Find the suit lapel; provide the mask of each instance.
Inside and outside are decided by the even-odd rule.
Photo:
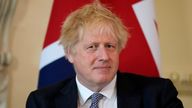
[[[117,77],[117,83],[116,81],[117,87],[117,104],[118,108],[141,108],[142,104],[141,106],[142,101],[141,103],[142,96],[140,90],[135,83],[135,81],[130,77],[126,75],[126,77],[123,76],[123,74],[119,74],[118,72]],[[55,108],[77,108],[77,104],[78,96],[77,86],[74,77],[69,83],[65,83],[68,84],[63,88],[61,90],[58,94],[55,99]]]
[[[56,108],[77,108],[77,103],[78,95],[77,86],[75,80],[76,79],[72,79],[63,89],[61,89],[60,93],[62,94],[58,94],[57,98],[55,98],[55,102]]]
[[[137,87],[131,79],[128,78],[130,77],[125,77],[118,73],[117,78],[117,102],[118,108],[141,108],[141,93],[140,93],[138,88]]]

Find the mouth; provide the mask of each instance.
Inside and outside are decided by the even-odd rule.
[[[100,70],[107,70],[111,68],[110,66],[99,66],[92,68],[95,70],[99,69]]]

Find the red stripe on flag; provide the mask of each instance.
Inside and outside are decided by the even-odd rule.
[[[120,56],[120,70],[123,71],[134,72],[132,73],[148,76],[159,76],[159,73],[156,65],[149,47],[144,35],[141,29],[141,27],[138,21],[134,12],[131,4],[129,4],[129,8],[127,8],[127,12],[119,9],[122,9],[120,8],[119,7],[118,13],[125,12],[123,15],[124,15],[124,20],[128,22],[124,23],[128,26],[131,37],[128,42],[127,46],[122,52]],[[117,6],[116,8],[118,8]]]

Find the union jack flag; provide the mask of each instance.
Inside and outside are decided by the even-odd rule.
[[[131,33],[131,38],[129,38],[128,43],[125,49],[121,52],[120,57],[120,63],[119,70],[123,72],[128,72],[143,75],[145,76],[158,77],[160,76],[160,56],[157,26],[155,18],[154,9],[154,5],[153,0],[99,0],[104,4],[110,7],[111,11],[118,15],[122,20],[129,30],[130,35]],[[39,76],[38,89],[65,79],[69,77],[74,76],[75,74],[72,64],[71,64],[64,58],[65,54],[64,53],[63,48],[59,43],[59,38],[60,34],[61,26],[63,22],[69,13],[86,4],[92,2],[92,0],[54,0],[49,22],[47,31],[42,52],[40,63],[40,72]]]

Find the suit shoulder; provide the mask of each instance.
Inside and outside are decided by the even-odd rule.
[[[145,101],[145,104],[148,105],[152,103],[152,101],[155,103],[157,103],[153,105],[159,106],[162,108],[164,108],[168,106],[171,106],[175,108],[183,108],[182,102],[177,98],[178,93],[171,80],[163,78],[155,77],[157,78],[152,77],[148,77],[132,74],[123,73],[119,73],[117,79],[117,85],[118,89],[117,89],[119,94],[123,95],[127,94],[127,96],[138,96],[138,95],[142,96]]]
[[[57,99],[60,104],[60,100],[61,98],[65,100],[66,101],[68,100],[71,95],[68,94],[73,94],[74,97],[76,97],[76,94],[73,92],[76,92],[76,85],[75,78],[71,78],[50,86],[36,90],[30,93],[27,99],[26,106],[27,106],[26,108],[55,108],[55,103],[54,103]],[[67,96],[69,97],[66,97]],[[64,97],[66,98],[63,98]]]
[[[147,85],[153,85],[153,86],[157,85],[157,86],[166,84],[167,83],[173,83],[168,79],[156,77],[148,77],[140,75],[138,75],[130,73],[118,73],[118,78],[121,82],[125,82],[126,84],[126,82],[133,83],[138,86],[138,85],[142,86]]]
[[[31,92],[31,94],[38,96],[47,97],[52,97],[56,95],[62,90],[72,85],[70,84],[75,82],[75,79],[73,78],[69,78],[71,79],[64,80],[55,84],[42,88],[36,90]]]

